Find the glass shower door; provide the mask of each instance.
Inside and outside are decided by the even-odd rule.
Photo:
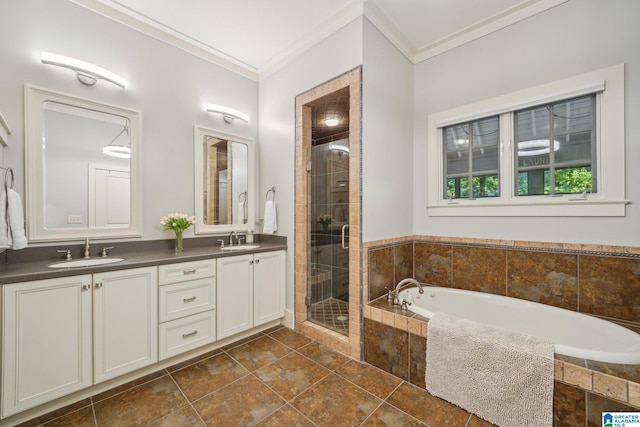
[[[349,200],[349,146],[347,137],[335,141],[331,138],[327,141],[318,141],[311,149],[311,235],[310,241],[311,259],[309,275],[309,285],[307,302],[308,310],[308,320],[348,336],[349,262],[348,238]]]

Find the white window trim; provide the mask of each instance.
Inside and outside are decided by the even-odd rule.
[[[585,216],[625,216],[625,206],[630,202],[625,197],[624,63],[474,103],[438,113],[429,116],[427,137],[428,195],[428,216],[550,216],[580,217]],[[512,120],[512,111],[597,92],[596,98],[598,115],[597,161],[595,170],[599,185],[598,191],[583,198],[576,194],[560,196],[515,196],[513,173],[514,162]],[[446,200],[443,196],[444,181],[443,170],[443,148],[441,127],[490,116],[501,115],[501,143],[500,160],[501,196],[493,198],[463,199]]]

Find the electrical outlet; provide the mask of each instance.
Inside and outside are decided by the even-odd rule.
[[[67,224],[80,224],[82,223],[82,219],[81,215],[68,215],[67,218]]]

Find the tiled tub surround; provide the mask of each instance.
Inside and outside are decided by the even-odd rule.
[[[398,309],[386,302],[385,290],[404,278],[413,277],[426,284],[486,292],[538,302],[601,317],[640,332],[640,257],[640,248],[579,245],[545,244],[530,242],[494,241],[488,242],[471,239],[447,239],[414,236],[365,244],[365,301],[371,301],[363,308],[363,360],[420,387],[425,387],[427,319]],[[640,365],[621,365],[557,356],[555,363],[554,414],[555,425],[577,426],[600,425],[602,411],[640,410]]]

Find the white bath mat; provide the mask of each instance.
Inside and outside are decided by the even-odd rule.
[[[554,368],[553,363],[554,345],[550,341],[477,323],[436,312],[428,323],[427,340],[426,387],[431,394],[444,399],[498,426],[544,427],[553,425],[553,390]]]

